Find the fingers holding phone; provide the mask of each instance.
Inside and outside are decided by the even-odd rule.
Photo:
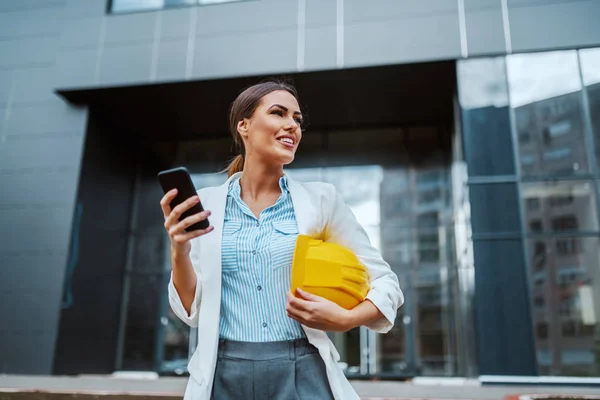
[[[168,233],[170,238],[173,250],[188,255],[191,249],[190,240],[203,235],[212,231],[213,227],[209,223],[208,218],[210,215],[210,211],[204,210],[192,182],[191,178],[187,169],[182,167],[160,172],[158,177],[165,194],[160,202],[161,207],[165,220],[164,226]]]

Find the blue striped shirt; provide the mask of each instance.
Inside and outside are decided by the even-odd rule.
[[[286,294],[290,289],[292,259],[298,229],[290,193],[284,175],[279,182],[282,193],[274,205],[263,210],[258,220],[241,198],[241,188],[238,178],[230,183],[227,199],[222,240],[222,281],[220,323],[220,337],[231,340],[253,342],[264,342],[290,340],[304,337],[304,333],[299,323],[287,316],[285,308],[286,302]]]

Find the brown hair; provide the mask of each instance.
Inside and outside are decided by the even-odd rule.
[[[240,121],[246,118],[251,118],[263,97],[271,92],[283,90],[289,92],[298,100],[297,92],[294,86],[288,83],[277,81],[266,81],[249,87],[239,94],[230,107],[229,118],[229,127],[235,144],[238,149],[239,153],[230,163],[226,169],[228,176],[232,175],[243,170],[245,159],[245,148],[241,136],[237,130],[237,126]]]

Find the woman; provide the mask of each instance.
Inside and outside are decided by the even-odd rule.
[[[395,275],[376,249],[372,247],[364,230],[332,186],[324,183],[300,183],[287,178],[282,167],[291,163],[302,137],[302,117],[296,92],[291,85],[268,81],[248,88],[233,102],[230,113],[230,131],[241,152],[228,167],[230,177],[223,186],[199,190],[197,195],[171,210],[169,204],[176,194],[175,190],[168,193],[160,201],[171,242],[172,276],[168,289],[170,305],[179,318],[192,327],[198,327],[198,346],[189,363],[190,377],[184,399],[358,399],[357,395],[338,366],[339,355],[325,331],[347,331],[360,325],[384,334],[391,329],[403,297]],[[368,269],[372,285],[366,300],[350,311],[330,301],[301,291],[290,293],[290,275],[295,241],[298,234],[318,236],[349,248]],[[200,199],[207,210],[178,222],[180,215]],[[212,225],[203,231],[186,232],[185,228],[208,217]]]

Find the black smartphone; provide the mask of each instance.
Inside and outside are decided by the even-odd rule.
[[[188,170],[184,166],[162,171],[158,173],[158,179],[165,194],[173,189],[177,189],[178,192],[175,198],[171,201],[170,205],[171,209],[197,194],[197,193]],[[198,213],[204,211],[202,204],[200,201],[182,214],[179,220],[182,220],[190,216]],[[185,229],[189,232],[194,230],[205,229],[209,227],[209,222],[207,218]]]

